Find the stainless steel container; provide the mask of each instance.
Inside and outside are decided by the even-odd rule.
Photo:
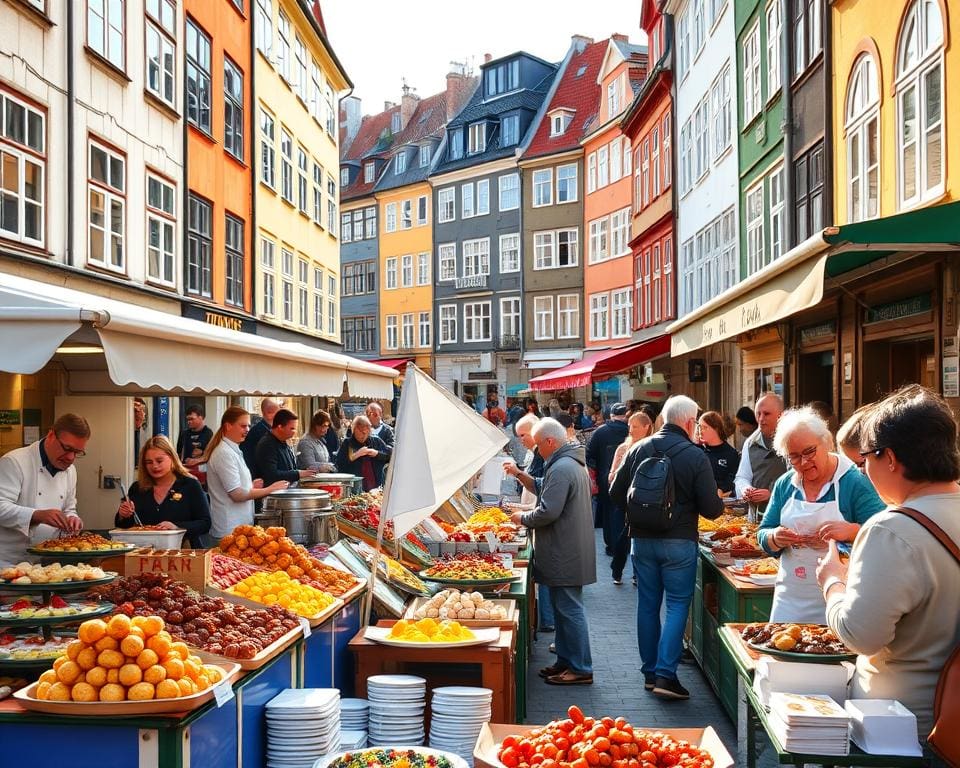
[[[280,513],[277,511],[268,512],[262,512],[254,515],[254,524],[264,528],[280,526],[282,525],[282,519]]]
[[[320,489],[330,493],[331,497],[335,500],[362,493],[363,489],[361,477],[343,473],[319,473],[313,476],[301,480],[299,484],[301,488],[309,488]]]
[[[311,544],[317,544],[321,543],[329,545],[335,544],[340,538],[340,533],[336,523],[336,515],[333,509],[326,511],[317,513],[312,517]]]
[[[266,515],[279,514],[282,526],[285,528],[290,539],[297,543],[308,545],[314,544],[314,517],[325,514],[332,515],[332,502],[330,493],[317,489],[289,488],[271,494],[264,499],[263,510]]]

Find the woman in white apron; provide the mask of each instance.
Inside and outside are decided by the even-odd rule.
[[[779,555],[780,561],[770,621],[826,624],[825,603],[816,578],[818,559],[823,555],[829,540],[852,542],[861,524],[885,507],[870,483],[846,456],[833,452],[833,438],[826,423],[809,407],[787,410],[780,418],[774,440],[774,449],[790,463],[791,469],[776,481],[758,533],[759,544],[770,554]]]

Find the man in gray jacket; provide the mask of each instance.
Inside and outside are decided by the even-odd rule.
[[[534,426],[532,432],[539,453],[545,461],[543,482],[538,505],[531,513],[513,513],[512,521],[535,530],[533,567],[535,580],[549,587],[555,615],[557,663],[539,671],[547,683],[555,685],[592,685],[593,677],[588,627],[582,601],[582,587],[596,582],[596,562],[590,488],[583,446],[568,442],[565,428],[553,418],[544,418]]]

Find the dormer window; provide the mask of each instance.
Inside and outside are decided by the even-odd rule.
[[[486,147],[486,125],[483,121],[469,126],[469,141],[468,150],[469,154],[477,154],[485,151]]]
[[[395,156],[395,160],[394,171],[395,175],[400,175],[406,171],[407,163],[407,157],[405,153],[400,153]]]
[[[489,99],[500,94],[514,90],[520,87],[519,68],[519,60],[515,60],[487,68],[484,74],[484,88],[485,98]]]
[[[620,113],[622,105],[622,84],[623,76],[622,74],[608,84],[607,89],[608,113],[608,117],[614,117]]]
[[[369,162],[364,165],[364,183],[368,184],[373,182],[375,179],[375,165],[373,162]]]
[[[340,176],[340,185],[346,187],[349,183],[349,168],[345,167],[341,169]]]
[[[425,167],[429,165],[431,153],[431,149],[429,145],[419,146],[419,165],[421,168]]]
[[[501,123],[501,146],[505,147],[516,145],[519,141],[519,117],[516,115],[510,115],[502,118]]]
[[[458,128],[451,131],[449,138],[450,142],[449,155],[451,160],[459,159],[463,157],[463,134],[461,129]]]
[[[565,133],[573,118],[573,113],[565,110],[555,110],[549,114],[551,130],[550,133],[551,136],[559,136]]]
[[[399,133],[401,129],[401,116],[399,111],[394,112],[391,118],[391,132],[395,134]]]

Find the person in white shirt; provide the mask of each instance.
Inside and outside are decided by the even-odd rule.
[[[262,480],[252,478],[240,448],[250,429],[250,413],[241,407],[231,406],[222,415],[220,427],[209,443],[204,459],[207,465],[207,483],[210,500],[211,529],[205,537],[205,544],[212,547],[239,525],[249,525],[254,523],[255,500],[288,487],[288,481],[278,481],[265,488]]]
[[[76,509],[76,478],[75,460],[85,455],[85,449],[91,433],[88,422],[82,417],[72,414],[64,414],[58,418],[46,436],[38,442],[9,452],[0,459],[0,566],[10,566],[26,560],[28,546],[53,537],[60,531],[75,533],[84,528]]]
[[[766,393],[757,400],[755,408],[756,419],[759,427],[744,443],[735,483],[736,497],[747,501],[759,518],[765,511],[771,495],[771,489],[778,478],[787,472],[786,462],[776,451],[773,446],[773,440],[784,405],[782,398],[773,393]]]

